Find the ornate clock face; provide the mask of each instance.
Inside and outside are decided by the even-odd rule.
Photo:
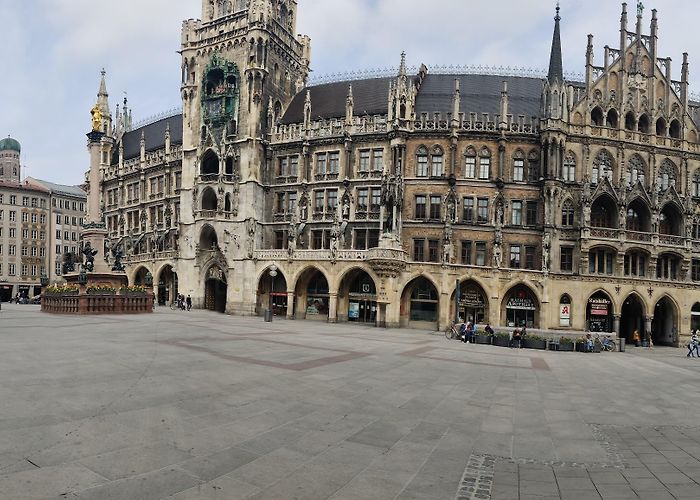
[[[210,117],[220,116],[220,115],[224,114],[225,109],[224,102],[224,98],[218,98],[220,99],[209,100],[205,102],[206,115]]]

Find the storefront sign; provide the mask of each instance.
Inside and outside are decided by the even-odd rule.
[[[564,326],[566,327],[570,326],[571,312],[571,304],[560,304],[560,326]]]
[[[533,300],[527,297],[511,297],[507,303],[507,309],[520,310],[533,311],[537,311]]]
[[[356,302],[351,302],[349,303],[348,314],[348,318],[352,320],[355,320],[359,319],[360,309],[360,304]]]
[[[471,289],[473,290],[467,290],[462,292],[459,303],[461,307],[479,308],[483,308],[485,303],[484,299],[482,295],[479,291]]]
[[[606,299],[600,298],[589,298],[589,303],[591,315],[598,316],[608,316],[609,312],[610,301]]]

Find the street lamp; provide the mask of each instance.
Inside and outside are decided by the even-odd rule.
[[[269,275],[271,279],[271,286],[269,295],[268,322],[272,322],[274,314],[273,305],[274,280],[278,273],[278,269],[276,265],[273,264],[269,269]]]

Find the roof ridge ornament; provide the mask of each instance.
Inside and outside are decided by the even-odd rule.
[[[640,0],[638,0],[637,5],[637,15],[640,19],[641,18],[643,17],[643,13],[645,9],[645,7],[642,1]]]

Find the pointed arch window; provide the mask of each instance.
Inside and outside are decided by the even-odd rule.
[[[569,151],[566,155],[562,167],[562,179],[566,182],[575,182],[576,176],[576,158],[573,152]]]
[[[681,126],[680,122],[676,119],[675,119],[671,121],[669,128],[669,133],[670,137],[676,139],[680,139],[681,137]]]
[[[696,197],[700,197],[700,169],[695,171],[692,182],[692,196]]]
[[[539,181],[540,177],[540,158],[539,154],[535,149],[529,153],[528,158],[528,177],[529,181],[534,182]]]
[[[488,180],[490,177],[491,153],[488,148],[484,147],[481,151],[479,157],[479,179],[484,180]]]
[[[676,186],[677,176],[677,170],[674,163],[670,160],[666,159],[662,164],[658,175],[656,180],[658,188],[663,191]]]
[[[568,200],[563,204],[562,211],[562,227],[574,227],[574,222],[575,212],[572,201]]]
[[[417,149],[416,155],[416,177],[428,177],[428,159],[429,157],[427,148],[422,146]]]
[[[613,161],[611,155],[605,150],[601,150],[596,157],[593,164],[591,180],[591,184],[598,184],[602,179],[607,177],[611,182],[613,178]]]
[[[444,174],[444,153],[443,149],[439,146],[435,146],[432,151],[431,164],[431,177],[442,177]]]
[[[465,159],[465,178],[470,179],[475,179],[476,175],[477,153],[473,147],[469,147],[466,152]]]
[[[628,164],[626,177],[627,185],[629,186],[633,186],[639,181],[643,186],[645,182],[646,173],[645,175],[646,169],[644,162],[638,155],[634,155],[630,160]]]
[[[525,163],[524,154],[521,150],[517,150],[513,157],[513,182],[521,182],[525,180]]]

